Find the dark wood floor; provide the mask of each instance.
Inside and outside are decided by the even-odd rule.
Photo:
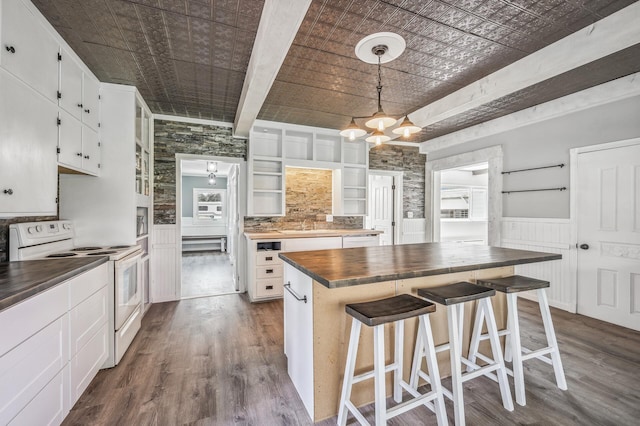
[[[117,368],[101,371],[64,421],[68,425],[307,425],[311,422],[286,372],[286,359],[283,352],[282,301],[251,305],[245,295],[229,295],[153,305],[143,320],[143,328]],[[561,391],[556,388],[551,367],[539,361],[529,361],[525,366],[527,407],[517,406],[511,414],[502,408],[497,384],[483,377],[465,384],[465,396],[467,425],[637,425],[640,417],[640,333],[562,311],[552,310],[566,372],[569,391]],[[521,300],[521,327],[528,332],[523,337],[523,344],[535,348],[543,345],[542,327],[536,304]],[[435,424],[435,417],[427,409],[421,408],[394,419],[388,424],[401,425]],[[373,423],[373,406],[363,410]],[[452,419],[452,405],[447,401],[448,418]],[[335,424],[335,418],[320,423],[324,425]]]

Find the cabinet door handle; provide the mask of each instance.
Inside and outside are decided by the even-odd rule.
[[[13,190],[10,188],[8,189],[4,189],[3,192],[4,194],[11,195],[13,194]]]
[[[90,109],[86,109],[84,110],[86,113],[90,113]]]
[[[267,290],[273,290],[273,285],[269,285],[264,288]]]
[[[271,261],[273,260],[273,257],[271,256],[269,256],[264,258],[266,259],[264,260]]]
[[[84,104],[80,103],[76,105],[80,108],[84,107],[83,106],[83,105]]]
[[[86,159],[90,159],[90,157],[91,156],[87,155],[83,157]]]
[[[82,153],[76,153],[77,156],[82,157]]]
[[[273,273],[275,271],[272,269],[266,269],[266,273],[269,274]]]
[[[14,52],[15,54],[15,48],[12,46],[10,46],[6,45],[5,47],[7,51],[13,54]]]

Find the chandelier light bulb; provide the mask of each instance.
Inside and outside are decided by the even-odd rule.
[[[209,185],[214,185],[216,182],[216,178],[214,174],[212,173],[211,173],[208,178],[208,181]]]
[[[401,136],[407,138],[413,134],[420,132],[422,129],[409,120],[406,115],[401,124],[396,128],[392,130],[393,133]]]
[[[366,141],[371,143],[375,143],[375,145],[379,145],[385,142],[387,142],[391,140],[391,138],[380,131],[376,129],[370,136],[366,138]]]
[[[357,138],[364,136],[367,132],[359,127],[355,122],[353,117],[348,127],[340,132],[340,136],[347,137],[351,142]]]

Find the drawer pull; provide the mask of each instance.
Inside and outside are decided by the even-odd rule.
[[[264,258],[266,259],[264,260],[271,261],[273,260],[273,257],[271,256],[269,256]]]
[[[287,282],[287,284],[284,284],[284,288],[297,300],[300,301],[304,301],[305,305],[307,302],[307,296],[305,295],[302,297],[301,297],[297,294],[290,288],[291,286],[290,282]]]
[[[272,269],[266,269],[266,273],[269,274],[273,273],[275,271]]]
[[[273,290],[273,285],[269,285],[264,288],[267,290]]]

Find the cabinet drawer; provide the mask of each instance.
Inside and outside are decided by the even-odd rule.
[[[70,397],[72,407],[85,390],[96,375],[108,356],[108,323],[105,322],[72,359],[69,366],[70,374]]]
[[[265,266],[260,266],[256,267],[256,279],[266,279],[278,277],[283,277],[283,267],[281,263],[277,265]]]
[[[102,288],[70,311],[69,326],[70,324],[70,358],[74,357],[103,326],[108,321],[108,315],[107,311],[108,303],[107,287]]]
[[[0,399],[2,403],[0,407],[0,424],[4,425],[8,423],[64,368],[68,361],[68,318],[65,314],[0,358]]]
[[[85,272],[69,281],[70,287],[70,307],[73,308],[93,294],[101,288],[106,286],[109,282],[108,273],[108,263],[104,263],[104,264]]]
[[[256,295],[258,298],[271,297],[281,297],[283,294],[283,278],[272,278],[270,279],[260,279],[256,280]]]
[[[267,251],[263,252],[258,252],[256,256],[256,265],[270,265],[277,264],[275,265],[281,264],[282,261],[277,257],[279,252],[273,251]]]
[[[69,410],[70,404],[65,399],[63,390],[66,386],[66,370],[59,372],[29,403],[19,414],[8,423],[10,426],[27,425],[58,425],[62,423]]]

